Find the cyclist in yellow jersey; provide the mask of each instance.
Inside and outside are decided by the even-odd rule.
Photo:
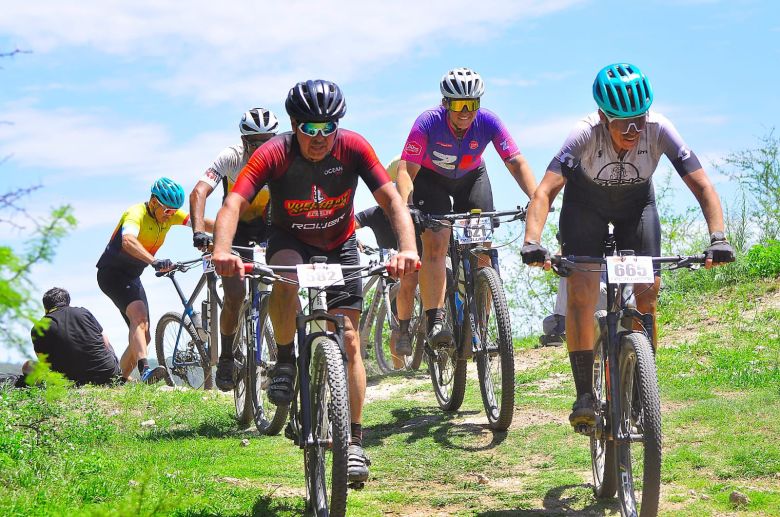
[[[205,227],[203,217],[206,199],[221,182],[223,186],[223,199],[233,187],[239,173],[257,148],[278,133],[279,123],[274,113],[264,108],[254,108],[244,113],[239,126],[241,137],[241,144],[226,147],[217,157],[213,164],[207,169],[192,191],[189,198],[193,232],[193,245],[203,251],[211,243],[211,238],[203,231]],[[234,363],[232,347],[238,322],[238,314],[245,295],[245,284],[236,276],[223,277],[224,303],[220,316],[221,350],[216,373],[215,383],[220,390],[227,391],[234,389],[233,367]],[[267,226],[266,217],[267,207],[270,197],[268,187],[264,186],[256,195],[245,212],[241,213],[233,243],[236,246],[248,247],[251,242],[259,243],[267,241]],[[241,253],[245,258],[251,259],[251,253]]]
[[[131,206],[122,216],[97,264],[97,278],[100,288],[112,301],[120,311],[129,328],[129,338],[128,347],[120,361],[123,379],[129,380],[133,368],[137,366],[143,382],[151,383],[167,378],[167,372],[163,366],[150,370],[147,359],[147,346],[150,341],[148,301],[140,277],[146,266],[151,265],[157,272],[171,269],[172,261],[168,259],[155,259],[155,255],[163,243],[170,228],[175,225],[190,225],[188,213],[180,209],[184,201],[184,191],[180,184],[168,178],[161,178],[153,184],[149,201]],[[213,229],[213,220],[205,220],[206,228]]]

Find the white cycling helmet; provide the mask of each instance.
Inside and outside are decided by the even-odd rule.
[[[451,70],[441,78],[440,89],[442,94],[445,98],[466,99],[476,99],[481,97],[484,92],[484,82],[479,74],[469,68],[462,67]]]
[[[273,112],[264,108],[252,108],[243,115],[239,126],[241,134],[245,136],[264,134],[277,134],[279,123],[277,118]]]

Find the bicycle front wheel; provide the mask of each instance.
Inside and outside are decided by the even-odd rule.
[[[456,343],[450,346],[433,349],[428,344],[428,368],[438,405],[445,411],[457,411],[462,404],[465,395],[467,366],[466,360],[460,357]],[[447,296],[445,306],[445,325],[452,329],[454,318],[454,309],[451,304],[449,296]],[[469,318],[468,314],[463,317]]]
[[[253,351],[248,358],[247,365],[250,398],[252,402],[254,421],[256,428],[261,434],[270,435],[277,435],[285,425],[289,411],[289,405],[279,406],[272,404],[268,398],[267,393],[270,383],[270,371],[277,361],[277,352],[274,334],[268,313],[269,303],[269,296],[264,296],[260,302],[259,319],[261,326],[260,332],[255,331],[255,335]]]
[[[501,280],[496,271],[491,268],[482,268],[477,272],[475,291],[475,297],[477,320],[475,327],[482,346],[477,355],[478,374],[482,399],[490,427],[499,431],[506,431],[511,424],[514,410],[514,357],[508,307]]]
[[[617,441],[616,446],[616,474],[620,480],[619,487],[619,496],[622,514],[628,516],[657,516],[660,490],[662,442],[660,404],[655,364],[651,346],[646,334],[634,332],[621,337],[619,359],[621,412],[622,428],[631,435],[631,441]]]
[[[606,381],[607,375],[606,349],[602,329],[606,330],[606,311],[602,310],[595,313],[597,338],[594,348],[593,383],[593,394],[596,407],[597,426],[590,438],[590,445],[593,477],[594,481],[593,488],[594,493],[599,499],[611,498],[615,495],[617,487],[614,440],[608,439],[608,427],[606,423],[609,416],[609,409],[607,396],[608,386]]]
[[[348,478],[347,469],[347,459],[350,431],[350,417],[346,374],[340,349],[336,342],[331,339],[323,337],[316,340],[313,344],[313,355],[310,365],[311,416],[314,444],[306,446],[304,450],[308,507],[315,516],[345,516],[346,508]]]
[[[251,302],[245,299],[239,312],[238,323],[233,344],[234,370],[235,381],[233,390],[236,419],[242,427],[248,426],[253,419],[253,410],[252,399],[250,395],[250,384],[249,373],[251,368],[250,357],[255,347],[254,338],[254,323],[251,316]]]
[[[424,356],[426,329],[426,321],[425,314],[422,308],[422,302],[419,287],[415,291],[414,303],[412,313],[412,318],[410,322],[410,331],[412,335],[413,354],[409,365],[409,369],[417,371],[420,367]]]
[[[180,313],[168,312],[163,315],[158,322],[155,332],[155,346],[158,364],[166,366],[175,385],[181,386],[185,385],[195,389],[201,388],[204,384],[205,372],[203,365],[207,361],[202,341],[198,337],[195,330],[190,323],[185,324]]]

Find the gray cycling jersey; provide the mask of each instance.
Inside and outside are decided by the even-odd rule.
[[[646,128],[641,134],[639,143],[621,158],[613,146],[606,124],[601,123],[597,112],[592,113],[578,123],[548,167],[550,171],[567,177],[571,174],[588,178],[597,186],[606,188],[620,186],[634,185],[648,182],[656,169],[661,155],[665,154],[681,177],[701,168],[698,158],[687,146],[671,122],[660,114],[649,110]]]

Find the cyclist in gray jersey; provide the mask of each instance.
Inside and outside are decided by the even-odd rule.
[[[686,145],[672,124],[660,114],[648,110],[654,98],[648,78],[634,65],[620,63],[605,67],[598,74],[593,86],[593,94],[599,109],[578,123],[550,164],[529,205],[524,245],[521,251],[523,263],[550,268],[549,252],[539,243],[552,200],[564,188],[563,203],[559,221],[563,255],[603,256],[608,224],[612,223],[618,249],[634,249],[637,255],[660,256],[660,225],[651,178],[662,154],[666,155],[700,205],[711,236],[705,268],[734,261],[734,250],[725,238],[722,209],[717,193],[695,154]],[[592,392],[593,347],[595,336],[593,316],[599,295],[599,273],[574,272],[568,279],[566,329],[567,343],[577,394],[569,420],[573,427],[595,425]],[[655,314],[660,278],[656,276],[655,283],[635,286],[639,311]]]

